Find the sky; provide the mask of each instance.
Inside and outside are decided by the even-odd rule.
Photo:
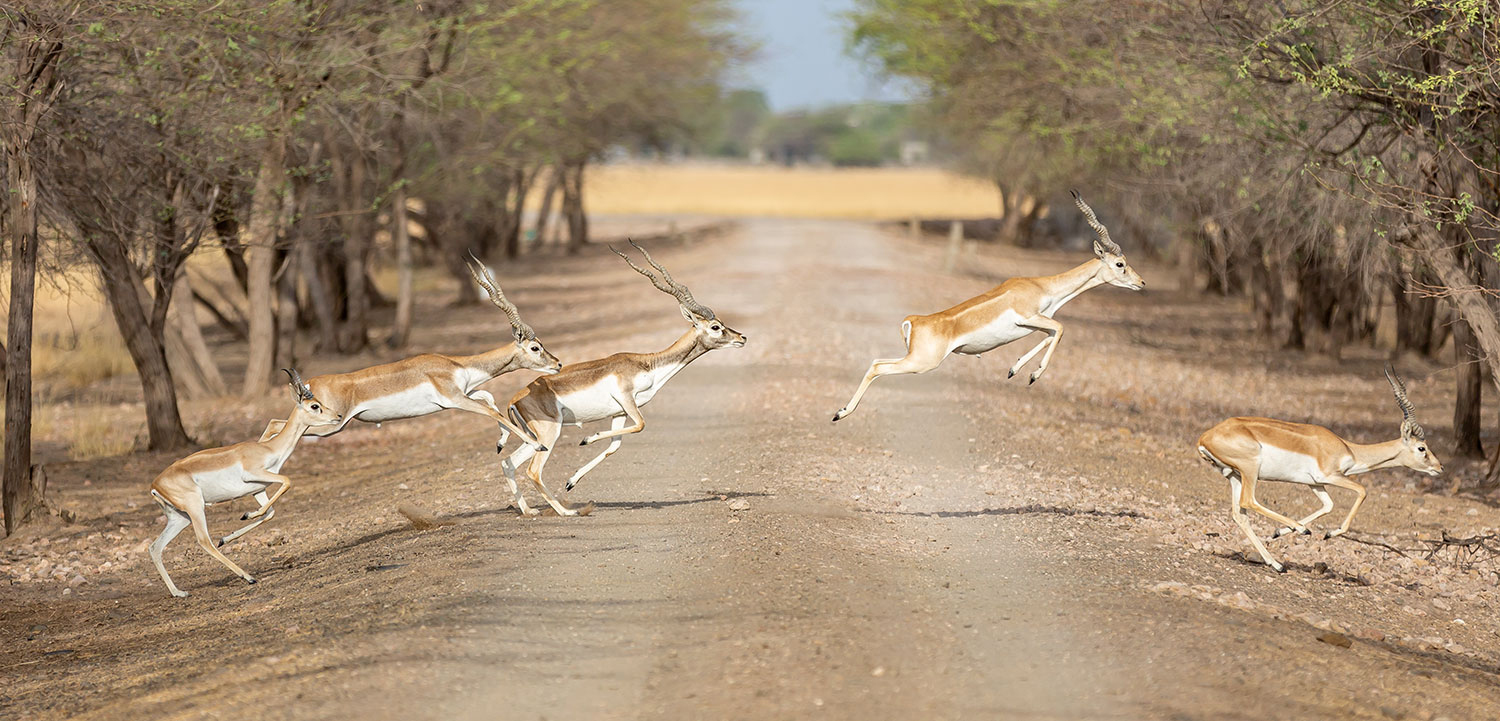
[[[758,56],[731,77],[731,86],[763,89],[774,112],[869,100],[896,101],[910,99],[898,84],[883,80],[874,68],[844,52],[850,24],[842,15],[854,9],[854,0],[732,0],[740,15],[739,32],[759,43]]]

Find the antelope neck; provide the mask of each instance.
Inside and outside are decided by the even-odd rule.
[[[1049,295],[1055,300],[1047,305],[1054,312],[1064,304],[1083,292],[1104,283],[1099,276],[1104,267],[1102,261],[1095,259],[1086,262],[1070,270],[1047,278],[1049,286],[1054,289]]]
[[[1353,467],[1346,471],[1346,476],[1403,465],[1396,461],[1402,451],[1404,444],[1402,438],[1390,441],[1372,444],[1362,444],[1345,441],[1353,457]]]
[[[647,355],[643,360],[652,371],[666,368],[673,368],[674,373],[704,354],[710,349],[701,343],[696,328],[690,329],[670,346],[662,351]]]
[[[466,365],[486,373],[492,378],[496,377],[506,372],[517,369],[516,361],[519,356],[518,347],[515,343],[510,343],[477,355],[469,356],[464,359]]]

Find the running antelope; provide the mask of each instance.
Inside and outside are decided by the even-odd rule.
[[[605,450],[574,473],[565,486],[570,491],[582,477],[619,448],[623,435],[641,432],[646,425],[640,409],[660,391],[664,384],[690,363],[713,349],[744,346],[747,338],[718,320],[713,310],[696,301],[687,287],[676,281],[643,247],[631,241],[661,277],[636,265],[623,252],[610,248],[636,271],[650,280],[656,288],[675,297],[691,328],[667,349],[654,353],[619,353],[597,360],[567,366],[555,375],[537,378],[513,397],[508,408],[519,424],[527,426],[544,447],[554,444],[564,424],[578,425],[610,418],[612,427],[582,439],[580,446],[611,438]],[[523,445],[502,461],[501,465],[520,514],[535,515],[539,512],[528,507],[516,484],[515,469],[528,460],[532,461],[527,474],[549,505],[562,516],[579,515],[580,511],[564,506],[549,493],[540,476],[551,452]]]
[[[1228,418],[1201,435],[1197,442],[1198,453],[1229,480],[1233,520],[1242,529],[1266,564],[1278,572],[1284,571],[1252,529],[1244,509],[1251,509],[1284,525],[1271,538],[1295,532],[1309,534],[1308,524],[1333,510],[1333,502],[1325,488],[1330,485],[1355,491],[1355,500],[1339,529],[1325,533],[1324,539],[1345,534],[1366,496],[1365,489],[1349,477],[1384,468],[1406,467],[1437,477],[1442,471],[1442,465],[1429,448],[1403,382],[1388,365],[1385,372],[1403,416],[1398,439],[1369,445],[1350,442],[1319,426],[1252,417]],[[1262,505],[1255,498],[1255,487],[1260,480],[1306,484],[1322,503],[1320,509],[1300,520],[1294,520]]]
[[[166,527],[149,548],[150,557],[172,595],[182,597],[189,595],[175,586],[162,562],[162,551],[184,528],[191,525],[199,543],[206,552],[251,584],[257,581],[217,549],[274,516],[273,504],[291,487],[289,479],[278,472],[308,428],[338,424],[342,419],[338,412],[321,404],[295,370],[284,369],[289,376],[297,404],[281,432],[266,441],[244,442],[224,447],[200,451],[175,462],[154,479],[150,487],[151,494],[166,514]],[[251,495],[261,504],[256,510],[245,513],[240,519],[254,521],[214,543],[209,533],[205,513],[206,506]],[[274,493],[267,496],[266,489],[272,484],[279,484]]]
[[[902,323],[902,334],[908,350],[903,358],[874,360],[849,403],[832,417],[835,423],[853,413],[871,383],[880,376],[928,372],[938,367],[949,354],[957,353],[976,356],[1041,330],[1046,336],[1011,367],[1007,378],[1015,376],[1038,352],[1046,351],[1029,382],[1034,383],[1047,369],[1064,327],[1052,318],[1063,305],[1085,291],[1105,283],[1139,291],[1145,282],[1128,264],[1120,248],[1110,238],[1108,232],[1076,191],[1071,191],[1076,204],[1098,237],[1092,246],[1097,258],[1066,272],[1052,276],[1009,279],[992,290],[936,314],[907,316]]]
[[[502,374],[523,368],[554,374],[562,367],[557,358],[545,350],[531,327],[521,320],[517,308],[506,299],[492,273],[475,259],[469,269],[476,282],[486,290],[492,303],[508,316],[515,342],[478,355],[450,356],[429,353],[352,372],[318,376],[309,381],[313,392],[344,419],[336,426],[308,431],[311,436],[327,436],[338,432],[354,419],[374,423],[423,416],[451,408],[487,416],[498,422],[506,438],[513,430],[529,443],[535,440],[514,425],[498,408],[492,395],[478,387]],[[266,440],[276,433],[286,421],[272,420],[260,440]]]

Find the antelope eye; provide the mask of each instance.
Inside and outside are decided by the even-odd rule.
[[[1122,262],[1117,262],[1116,265],[1117,268],[1124,268],[1124,263]]]
[[[321,409],[320,408],[319,405],[315,403],[310,406],[313,411],[317,411]]]
[[[535,352],[540,350],[540,346],[532,345],[531,350]]]
[[[721,330],[721,326],[716,324],[712,326],[711,325],[711,330],[716,331],[717,331]]]
[[[1416,452],[1426,452],[1426,448],[1423,446],[1418,446],[1416,450],[1418,451]]]

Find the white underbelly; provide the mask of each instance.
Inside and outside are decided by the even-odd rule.
[[[1272,446],[1262,445],[1260,457],[1261,463],[1258,474],[1260,480],[1289,482],[1307,484],[1322,483],[1323,474],[1316,460],[1310,456],[1285,450]]]
[[[958,338],[952,352],[975,355],[988,351],[1026,336],[1035,330],[1017,325],[1022,318],[1019,314],[1012,310],[1007,310],[993,321],[980,328],[963,335]]]
[[[609,418],[624,413],[623,409],[613,397],[614,380],[606,378],[591,386],[558,397],[563,423],[580,424]]]
[[[360,420],[368,422],[381,422],[398,419],[417,417],[437,412],[448,407],[430,384],[424,383],[422,385],[395,393],[366,400],[358,406],[355,416]]]
[[[206,503],[219,503],[247,496],[265,489],[269,484],[253,480],[245,480],[249,477],[237,463],[234,467],[197,475],[195,478]]]

